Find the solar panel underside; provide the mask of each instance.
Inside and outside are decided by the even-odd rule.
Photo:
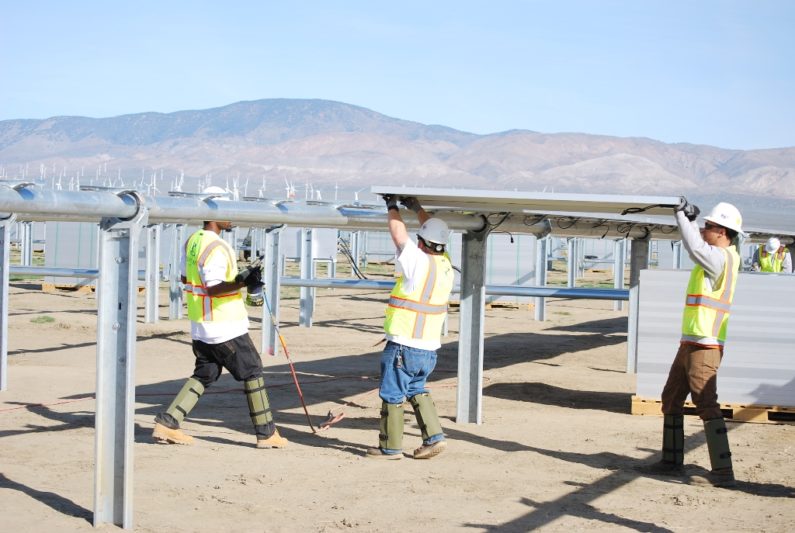
[[[679,196],[639,196],[617,195],[498,191],[467,189],[443,189],[416,187],[373,186],[370,192],[377,195],[392,194],[417,197],[423,206],[430,209],[444,209],[469,212],[484,213],[505,212],[530,214],[541,212],[553,212],[575,215],[584,213],[620,215],[624,213],[642,213],[646,215],[671,215],[671,209],[681,201]]]

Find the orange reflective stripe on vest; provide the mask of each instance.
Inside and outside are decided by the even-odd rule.
[[[226,243],[213,233],[200,230],[192,235],[186,243],[185,249],[186,257],[186,277],[187,281],[184,286],[189,318],[195,322],[226,320],[239,320],[247,317],[241,293],[237,290],[211,296],[207,287],[203,284],[200,272],[213,252],[218,251],[229,255]],[[230,255],[227,262],[226,281],[232,281],[237,273],[237,266]]]
[[[447,258],[443,256],[429,255],[428,271],[421,285],[417,284],[411,294],[405,294],[403,290],[403,277],[399,279],[391,293],[386,312],[385,329],[387,334],[404,337],[427,340],[438,340],[441,335],[441,330],[447,311],[447,300],[452,289],[453,279],[452,268]]]
[[[682,332],[685,337],[705,339],[709,342],[721,342],[725,340],[727,324],[731,309],[739,268],[739,257],[733,246],[723,250],[726,259],[722,276],[723,281],[720,289],[711,292],[707,287],[705,281],[705,272],[701,266],[696,265],[691,273],[682,324]]]

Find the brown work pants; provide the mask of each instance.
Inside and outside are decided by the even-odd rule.
[[[691,344],[681,343],[679,349],[669,372],[668,378],[662,393],[662,413],[672,415],[678,415],[683,413],[683,407],[689,393],[696,408],[696,413],[703,421],[723,417],[718,403],[717,386],[717,373],[722,357],[722,348],[710,348]]]

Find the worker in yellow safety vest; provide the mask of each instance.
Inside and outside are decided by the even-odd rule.
[[[414,450],[413,459],[429,459],[445,451],[446,443],[434,402],[425,385],[435,366],[450,293],[453,287],[454,271],[445,250],[449,237],[449,230],[445,222],[428,214],[414,196],[399,199],[403,205],[416,213],[421,226],[417,234],[417,245],[410,239],[398,205],[398,196],[385,194],[384,199],[387,207],[389,231],[397,250],[396,262],[402,273],[390,294],[384,326],[386,341],[380,363],[381,376],[379,395],[382,400],[379,439],[379,446],[367,449],[367,458],[399,459],[403,457],[404,402],[407,398],[414,411],[422,436],[422,445]]]
[[[657,475],[684,475],[684,439],[683,412],[685,400],[689,394],[703,423],[712,469],[705,476],[691,476],[691,482],[724,487],[735,486],[735,480],[725,422],[717,398],[717,372],[721,362],[729,318],[741,260],[736,247],[736,239],[742,232],[742,216],[736,207],[725,202],[718,203],[704,219],[704,226],[700,231],[696,223],[699,208],[683,199],[674,211],[684,245],[694,263],[688,284],[682,321],[682,333],[679,349],[671,368],[662,393],[662,410],[664,417],[662,457],[659,462],[639,467],[642,472]]]
[[[765,244],[759,246],[755,253],[752,261],[753,269],[759,271],[777,273],[792,273],[793,269],[791,257],[788,249],[782,245],[779,239],[771,236]]]
[[[257,292],[263,287],[260,265],[238,272],[235,251],[220,235],[222,231],[229,231],[233,225],[228,221],[205,221],[202,228],[191,235],[185,245],[182,267],[182,276],[191,328],[192,346],[195,359],[194,373],[185,383],[168,408],[156,416],[153,437],[156,442],[167,444],[190,444],[193,438],[182,431],[180,426],[208,387],[220,377],[223,367],[237,380],[242,382],[256,436],[256,448],[284,448],[288,443],[275,427],[263,376],[261,358],[249,334],[248,316],[241,291],[245,286],[250,294]],[[219,187],[209,187],[203,191],[207,196],[203,199],[209,206],[216,206],[226,198],[226,191]]]

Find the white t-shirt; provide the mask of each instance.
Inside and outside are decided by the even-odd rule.
[[[216,322],[211,321],[197,322],[191,321],[191,338],[210,344],[218,344],[240,336],[248,332],[249,326],[249,319],[245,318],[241,320]],[[226,253],[212,253],[199,273],[204,285],[208,287],[214,286],[225,280],[228,263],[234,256],[234,252],[229,244],[218,236],[217,237],[221,242]],[[186,259],[183,253],[181,261],[181,273],[186,276]],[[207,232],[214,235],[214,232]]]
[[[409,239],[405,244],[402,250],[396,257],[396,266],[399,272],[402,272],[403,278],[403,287],[406,292],[409,293],[414,291],[417,280],[424,280],[428,272],[430,259],[426,253],[420,250],[414,242]],[[414,348],[428,350],[437,350],[441,345],[440,340],[425,340],[387,334],[385,334],[386,339],[396,343]]]

